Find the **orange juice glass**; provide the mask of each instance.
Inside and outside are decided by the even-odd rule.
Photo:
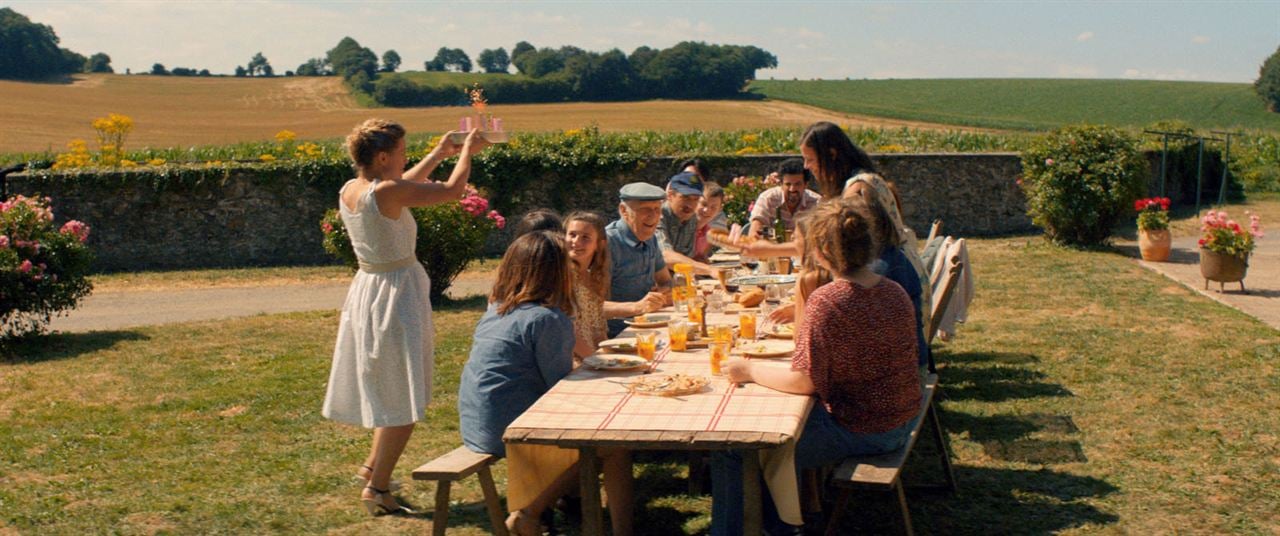
[[[693,324],[701,325],[703,318],[703,312],[701,308],[697,303],[697,300],[692,299],[687,301],[688,321]]]
[[[709,333],[713,340],[717,342],[723,342],[732,344],[733,340],[733,333],[732,326],[728,325],[720,324],[709,327]]]
[[[688,324],[680,320],[673,320],[668,323],[669,337],[671,345],[671,350],[676,351],[684,351],[687,349],[688,331]]]
[[[741,312],[739,315],[739,333],[742,338],[749,339],[754,339],[756,336],[756,317],[754,312]]]
[[[656,351],[656,345],[657,331],[643,331],[637,333],[636,338],[637,353],[641,357],[648,361],[653,361]]]
[[[712,375],[722,375],[721,367],[724,361],[728,359],[730,343],[721,341],[715,341],[710,344],[710,371]]]

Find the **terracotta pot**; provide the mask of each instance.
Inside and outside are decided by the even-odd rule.
[[[1167,229],[1161,230],[1139,230],[1139,245],[1141,256],[1143,260],[1158,262],[1163,262],[1167,260],[1170,254],[1171,246],[1171,232]]]
[[[1246,275],[1248,264],[1248,255],[1236,256],[1215,252],[1201,247],[1200,252],[1200,271],[1205,280],[1205,288],[1208,289],[1208,281],[1216,281],[1220,283],[1220,292],[1224,283],[1229,282],[1240,282],[1241,292],[1245,291],[1243,280]]]

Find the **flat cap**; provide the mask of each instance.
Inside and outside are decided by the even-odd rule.
[[[635,182],[624,185],[619,192],[621,201],[660,201],[666,199],[666,193],[662,188],[645,182]]]

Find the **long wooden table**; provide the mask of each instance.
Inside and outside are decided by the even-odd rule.
[[[812,403],[810,397],[783,393],[753,384],[734,386],[720,376],[710,376],[709,352],[706,348],[680,352],[669,351],[669,345],[659,351],[648,372],[601,372],[581,367],[559,382],[506,429],[504,442],[548,445],[579,450],[583,513],[583,535],[603,534],[603,514],[600,501],[598,448],[615,448],[634,450],[758,450],[781,447],[799,434]],[[660,374],[685,373],[710,377],[710,385],[700,393],[677,397],[661,397],[632,394],[625,385],[645,373]],[[760,534],[760,468],[756,456],[744,456],[745,533]],[[708,317],[711,322],[728,322],[728,316]]]

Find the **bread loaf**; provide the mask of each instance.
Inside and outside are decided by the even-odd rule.
[[[735,295],[734,301],[744,307],[753,307],[759,305],[765,298],[765,292],[757,287],[751,287],[742,291]]]

